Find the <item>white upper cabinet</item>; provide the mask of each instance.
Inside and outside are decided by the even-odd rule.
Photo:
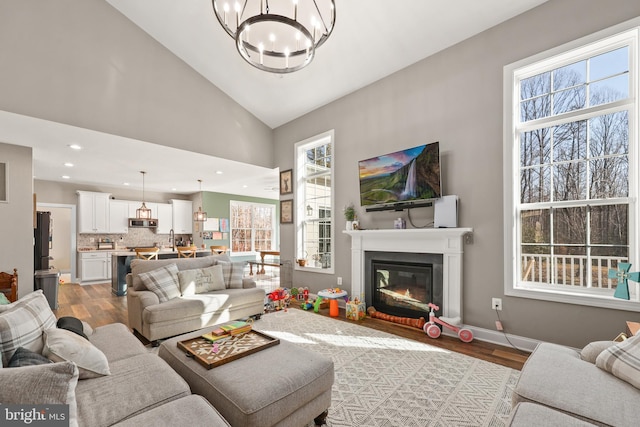
[[[171,199],[171,203],[173,208],[173,227],[175,234],[191,234],[193,229],[192,217],[193,213],[192,201]]]
[[[169,204],[158,203],[156,206],[157,214],[154,218],[158,218],[158,225],[156,229],[156,234],[169,234],[173,226],[173,205]]]
[[[101,193],[81,191],[77,191],[78,197],[78,233],[109,233],[109,201],[110,194],[106,193]]]
[[[109,207],[109,233],[128,233],[129,201],[117,200],[110,200]]]

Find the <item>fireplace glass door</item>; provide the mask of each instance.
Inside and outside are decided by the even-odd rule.
[[[433,264],[383,261],[372,260],[372,302],[377,311],[398,316],[411,317],[427,317],[429,309],[427,304],[433,301]]]

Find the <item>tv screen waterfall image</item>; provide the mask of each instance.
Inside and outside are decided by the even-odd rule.
[[[360,161],[359,165],[360,195],[362,206],[382,205],[416,201],[437,199],[441,197],[440,165],[439,156],[439,143],[435,142]]]

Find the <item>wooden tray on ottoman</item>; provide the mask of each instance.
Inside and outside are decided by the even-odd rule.
[[[269,347],[279,344],[279,339],[270,336],[258,331],[252,330],[244,334],[232,336],[215,342],[199,337],[177,342],[178,347],[186,352],[189,357],[194,357],[200,364],[209,369],[222,365],[262,350]],[[213,354],[212,350],[215,344],[218,346],[218,352]]]

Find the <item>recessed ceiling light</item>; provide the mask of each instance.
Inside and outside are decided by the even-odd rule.
[[[247,185],[243,185],[243,188],[247,188],[249,186]]]
[[[128,186],[131,184],[127,182],[124,182],[123,184],[124,186]]]
[[[223,172],[219,170],[215,172],[217,173],[216,174],[220,175],[224,173]]]
[[[63,175],[62,178],[65,179],[70,179],[70,176],[66,175]]]
[[[172,191],[177,191],[177,188],[172,188]]]
[[[80,145],[76,144],[71,144],[70,143],[69,148],[76,150],[80,150],[83,148]]]
[[[63,166],[68,167],[73,167],[74,165],[73,163],[67,162],[63,164],[65,165]]]

